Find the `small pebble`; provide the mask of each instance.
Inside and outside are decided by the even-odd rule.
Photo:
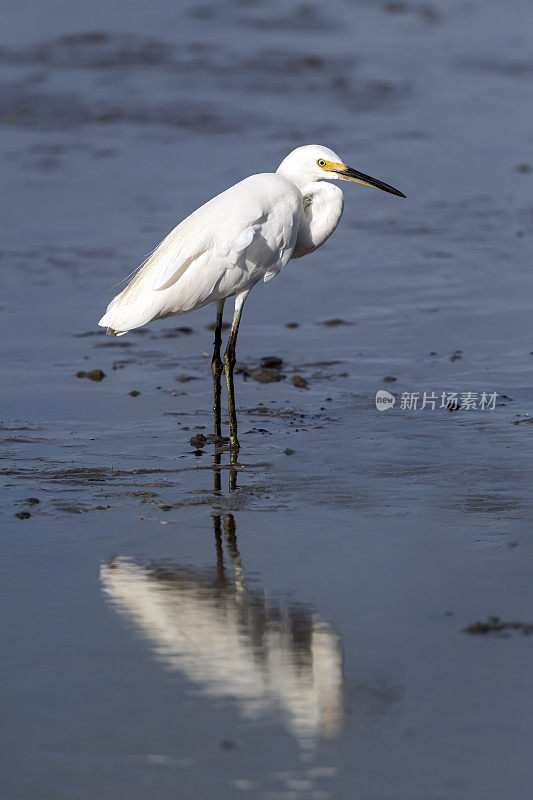
[[[199,433],[190,438],[190,442],[191,446],[198,449],[206,445],[207,439],[204,434]]]
[[[26,498],[24,502],[31,505],[35,505],[40,503],[40,501],[38,498],[34,497],[28,497],[30,498]]]
[[[278,382],[285,379],[285,376],[280,373],[278,369],[269,369],[263,368],[259,369],[252,373],[252,379],[260,383]]]
[[[396,377],[392,376],[385,376],[383,379],[383,381],[388,383],[390,382],[394,382],[398,379]]]
[[[105,374],[102,370],[98,369],[94,369],[89,371],[79,371],[76,373],[76,377],[81,378],[87,378],[93,381],[99,382],[102,381],[105,376]]]
[[[294,450],[290,448],[286,448],[284,451],[285,455],[289,456],[295,453],[295,451]]]
[[[299,327],[299,323],[295,322],[289,322],[285,324],[285,327],[289,329],[295,329]]]
[[[276,356],[267,356],[261,358],[260,363],[261,368],[272,368],[279,369],[283,364],[283,360]]]
[[[138,397],[136,396],[140,395],[140,391],[136,390],[133,390],[129,392],[129,395],[133,397]]]
[[[28,512],[19,512],[14,515],[19,519],[27,519],[31,517],[31,514]]]
[[[91,380],[99,382],[102,381],[105,376],[105,373],[100,369],[93,369],[95,370],[91,370],[86,373],[86,377]]]
[[[308,383],[308,381],[303,377],[299,375],[293,375],[291,379],[292,384],[296,387],[299,388],[303,389],[307,389],[309,388]]]

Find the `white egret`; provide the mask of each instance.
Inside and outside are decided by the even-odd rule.
[[[266,593],[248,588],[243,574],[233,515],[225,514],[222,527],[220,516],[214,516],[216,551],[216,568],[198,570],[165,562],[144,567],[128,557],[115,557],[100,569],[102,588],[110,602],[149,642],[158,661],[171,672],[180,672],[197,685],[203,694],[211,698],[234,697],[244,717],[250,719],[277,710],[289,729],[306,748],[322,735],[335,737],[340,731],[344,713],[342,652],[339,638],[329,624],[303,604],[282,604],[266,598]],[[224,561],[228,555],[233,567],[228,569]]]
[[[175,227],[141,266],[126,288],[112,300],[99,324],[107,328],[107,334],[122,335],[153,320],[183,314],[215,302],[217,309],[212,367],[214,386],[215,435],[220,438],[220,379],[223,365],[220,356],[222,318],[224,303],[228,297],[235,297],[234,315],[224,359],[228,398],[231,450],[239,451],[233,382],[236,342],[243,305],[250,290],[262,278],[265,282],[276,276],[290,259],[311,253],[323,244],[335,230],[342,214],[344,197],[340,188],[324,181],[341,179],[371,186],[401,197],[406,196],[391,186],[345,165],[334,151],[319,145],[306,145],[293,150],[282,162],[275,173],[255,174],[241,181],[207,202]]]

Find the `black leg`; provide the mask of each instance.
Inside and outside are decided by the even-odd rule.
[[[216,449],[215,451],[214,458],[213,472],[214,480],[214,493],[220,493],[221,489],[221,455],[220,450]]]
[[[213,517],[217,562],[217,575],[215,585],[218,588],[227,588],[227,581],[225,573],[223,549],[221,529],[221,515],[216,513]]]
[[[225,372],[227,388],[230,434],[230,448],[232,452],[238,452],[240,446],[237,437],[237,419],[236,415],[234,391],[233,371],[235,363],[235,340],[232,341],[230,335],[230,339],[224,357]]]
[[[223,310],[224,304],[224,300],[217,302],[217,311],[212,364],[212,368],[214,391],[214,403],[213,407],[214,415],[214,433],[217,438],[221,438],[221,410],[220,406],[221,394],[221,381],[220,381],[223,365],[220,355]]]
[[[227,547],[233,563],[235,579],[235,587],[237,594],[245,588],[243,582],[241,559],[237,544],[236,527],[234,515],[230,513],[224,515],[223,521],[224,535]]]
[[[235,298],[235,310],[231,329],[224,357],[224,363],[227,387],[230,433],[230,448],[232,456],[235,457],[239,450],[239,444],[237,436],[237,419],[235,405],[233,373],[235,362],[236,343],[241,315],[242,313],[242,308],[248,292],[244,292]]]
[[[232,493],[236,491],[237,487],[237,471],[235,468],[237,461],[235,450],[230,453],[230,459],[229,482],[229,492]]]

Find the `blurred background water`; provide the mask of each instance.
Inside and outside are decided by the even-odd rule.
[[[396,0],[141,2],[4,1],[0,37],[1,269],[2,478],[3,795],[10,800],[101,798],[328,798],[382,800],[529,798],[533,641],[522,626],[533,622],[531,503],[532,353],[531,311],[533,10],[527,0]],[[344,220],[326,246],[250,294],[239,339],[237,391],[242,449],[237,470],[213,455],[212,432],[210,357],[214,308],[159,323],[112,342],[95,326],[117,285],[182,217],[228,185],[253,172],[274,170],[291,148],[314,141],[332,148],[353,166],[401,188],[407,201],[347,184]],[[495,410],[439,409],[442,392],[498,392]],[[437,408],[401,409],[403,392],[438,395]],[[377,411],[374,393],[384,387],[398,398],[390,412]],[[283,367],[264,384],[259,360],[275,355]],[[463,630],[494,615],[518,627],[490,623],[476,635]],[[101,369],[101,381],[75,376]]]

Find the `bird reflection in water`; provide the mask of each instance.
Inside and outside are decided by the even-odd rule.
[[[335,736],[340,730],[343,714],[343,686],[342,655],[339,639],[331,627],[306,606],[268,601],[263,592],[247,587],[237,541],[235,519],[232,513],[216,513],[213,517],[216,554],[216,568],[191,569],[167,562],[144,566],[127,557],[118,557],[101,567],[102,586],[110,603],[147,637],[158,660],[171,670],[180,672],[200,687],[203,694],[212,697],[230,697],[236,699],[243,718],[252,719],[278,713],[290,732],[304,745],[322,736]],[[215,469],[215,489],[221,472]]]

